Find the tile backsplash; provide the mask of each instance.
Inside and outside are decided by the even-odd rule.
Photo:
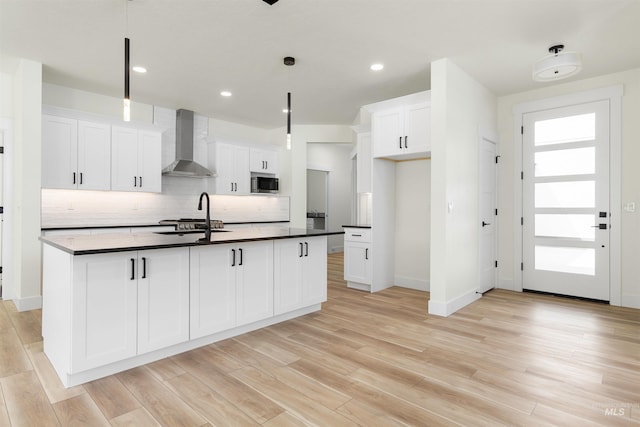
[[[200,189],[191,188],[183,194],[169,194],[141,193],[106,191],[89,191],[42,189],[42,228],[57,227],[152,224],[164,219],[191,218],[204,218],[204,212],[197,210]],[[289,221],[289,197],[281,196],[240,196],[210,195],[211,203],[211,218],[221,220],[228,223],[236,222]],[[205,186],[204,180],[173,178],[175,186]],[[163,189],[165,184],[163,177]]]

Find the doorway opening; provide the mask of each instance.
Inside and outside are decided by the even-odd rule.
[[[329,172],[321,170],[307,169],[307,229],[326,230],[328,223],[328,211],[329,207],[328,200],[329,188],[328,184],[329,180]]]

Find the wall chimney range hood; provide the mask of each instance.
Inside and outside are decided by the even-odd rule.
[[[180,109],[176,111],[176,160],[164,169],[163,168],[162,174],[167,176],[186,177],[204,178],[217,176],[215,174],[193,160],[194,144],[194,112],[186,109]]]

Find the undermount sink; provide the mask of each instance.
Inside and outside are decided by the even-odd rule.
[[[166,231],[154,232],[155,234],[170,235],[175,235],[196,234],[204,234],[206,230],[202,229],[197,229],[199,230],[178,230]],[[222,232],[226,232],[230,230],[215,229],[212,229],[211,232],[213,233]]]

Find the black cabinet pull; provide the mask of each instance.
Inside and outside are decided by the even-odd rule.
[[[146,277],[146,257],[142,257],[143,265],[143,269],[142,278],[145,279]]]
[[[243,250],[241,247],[239,250],[240,260],[238,265],[242,266],[243,264]]]
[[[352,234],[352,237],[360,237],[363,235],[359,234]]]
[[[139,187],[142,188],[143,184],[143,180],[141,175],[139,178]]]
[[[404,140],[404,144],[406,150],[408,148],[407,139],[408,141],[408,136],[405,135]]]
[[[365,260],[366,260],[370,259],[368,257],[368,250],[370,249],[366,248],[365,249]]]
[[[134,187],[137,187],[137,178],[138,177],[134,176]]]
[[[236,253],[235,249],[232,249],[232,265],[231,265],[232,267],[236,265]]]
[[[302,257],[303,255],[303,243],[301,242],[299,242],[300,250],[299,257]]]
[[[306,242],[304,243],[305,247],[305,257],[308,257],[308,242]]]
[[[130,259],[131,263],[131,276],[130,280],[135,280],[135,259],[133,258]]]
[[[79,182],[81,186],[83,183],[83,174],[84,173],[80,172],[80,180]]]
[[[402,138],[400,135],[399,140],[399,148],[402,149]]]
[[[73,183],[75,186],[76,182],[76,172],[73,172]]]
[[[268,161],[265,161],[265,169],[268,169]]]
[[[492,224],[487,222],[483,221],[482,222],[482,227],[484,227],[490,225]]]

